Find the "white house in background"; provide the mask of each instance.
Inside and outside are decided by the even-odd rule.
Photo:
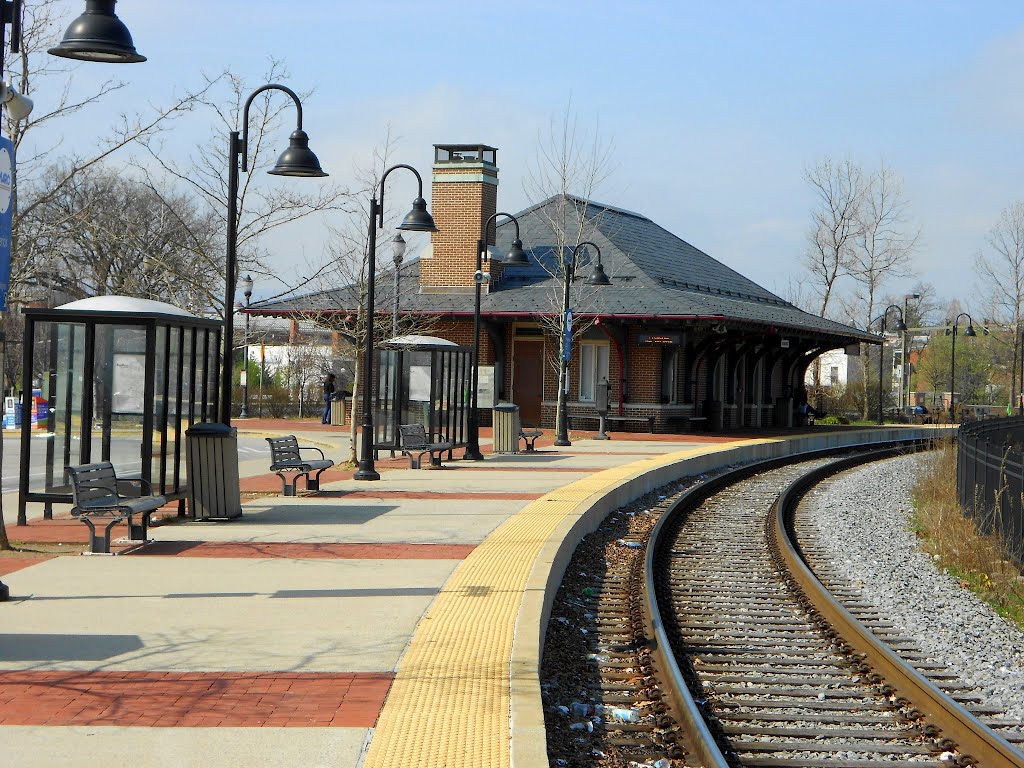
[[[809,366],[805,378],[805,386],[813,386],[815,377],[815,367],[820,364],[820,381],[822,387],[829,388],[837,386],[845,387],[849,384],[861,381],[861,371],[859,355],[849,355],[846,348],[828,351],[819,356],[816,361]]]

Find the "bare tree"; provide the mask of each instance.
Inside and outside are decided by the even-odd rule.
[[[72,298],[110,294],[128,295],[170,302],[195,312],[212,306],[211,287],[217,284],[220,266],[209,258],[212,244],[217,242],[216,223],[187,196],[171,193],[161,193],[116,172],[97,166],[78,173],[23,218],[23,230],[51,268],[25,276],[26,283],[51,294]],[[57,168],[52,175],[61,177],[65,171]]]
[[[893,322],[881,322],[882,307],[879,302],[884,285],[893,278],[906,276],[911,258],[918,242],[920,231],[909,222],[907,202],[904,197],[901,178],[883,162],[878,170],[867,178],[856,212],[856,232],[850,252],[847,270],[854,283],[852,295],[848,303],[852,310],[854,324],[869,329],[874,324],[881,330],[883,324],[891,331]],[[861,355],[862,383],[864,398],[864,418],[868,417],[868,381],[874,379],[867,374],[869,355]],[[881,346],[878,354],[883,354],[884,350]],[[884,399],[881,390],[877,396]]]
[[[38,0],[26,6],[20,54],[6,60],[4,77],[20,92],[35,97],[38,106],[26,120],[16,121],[4,110],[3,126],[18,152],[16,166],[12,171],[12,261],[9,294],[10,303],[16,304],[28,297],[37,274],[54,269],[37,242],[24,231],[23,222],[34,213],[37,206],[46,205],[77,177],[135,142],[152,137],[167,129],[174,119],[192,110],[210,88],[213,81],[204,82],[199,88],[171,98],[167,104],[148,108],[132,114],[122,113],[106,133],[100,136],[89,152],[78,149],[62,153],[64,134],[45,145],[27,139],[40,134],[40,129],[59,124],[84,109],[103,102],[108,95],[124,87],[122,80],[110,79],[83,94],[74,88],[76,65],[68,65],[65,60],[48,55],[45,50],[59,40],[67,23],[58,0]]]
[[[997,223],[993,226],[988,235],[989,253],[979,253],[975,259],[980,281],[980,294],[991,302],[992,319],[1012,330],[1012,360],[1016,361],[1020,355],[1020,342],[1024,327],[1024,201],[1017,201],[1003,210]],[[1018,402],[1017,366],[1011,363],[1010,398],[1014,403]]]
[[[553,197],[552,203],[538,211],[554,237],[551,260],[538,259],[554,280],[550,302],[552,311],[541,316],[541,323],[559,342],[556,348],[548,348],[548,363],[557,371],[560,396],[557,401],[556,424],[563,424],[566,417],[564,394],[567,390],[569,364],[562,352],[567,345],[567,335],[578,339],[594,321],[574,319],[571,327],[567,322],[565,296],[571,294],[569,302],[584,312],[592,300],[593,290],[581,279],[586,264],[580,264],[581,257],[595,258],[596,254],[580,249],[574,264],[573,253],[577,246],[592,239],[607,210],[589,203],[612,172],[613,143],[602,136],[597,126],[591,132],[582,128],[570,101],[562,113],[551,118],[546,132],[538,136],[537,153],[524,182],[524,191],[536,203]]]
[[[237,230],[238,271],[260,275],[279,285],[286,292],[311,280],[324,265],[306,274],[281,275],[279,270],[269,265],[260,240],[269,232],[315,215],[350,211],[352,198],[347,190],[330,183],[315,184],[302,180],[280,185],[268,184],[262,177],[275,161],[287,133],[284,125],[294,118],[294,104],[276,91],[267,91],[256,98],[250,109],[248,143],[249,173],[240,175]],[[216,77],[205,76],[206,88],[196,107],[213,122],[212,138],[194,149],[188,162],[175,161],[164,149],[165,140],[160,136],[147,136],[140,142],[149,153],[149,162],[135,164],[153,191],[173,189],[196,200],[219,225],[218,231],[227,232],[228,169],[228,135],[239,128],[245,102],[254,88],[238,76],[228,72]],[[284,62],[271,60],[263,78],[264,82],[278,82],[289,78]],[[223,236],[208,255],[210,261],[222,260],[225,249]],[[214,306],[222,312],[222,290],[213,291]],[[194,242],[202,241],[198,234],[193,237]]]
[[[831,302],[839,281],[849,274],[856,239],[860,234],[859,210],[865,193],[865,181],[861,169],[849,159],[837,163],[827,156],[804,170],[804,177],[814,193],[816,201],[811,211],[812,222],[808,232],[808,243],[803,262],[809,276],[809,289],[817,300],[814,310],[821,318],[829,315]],[[813,367],[813,387],[816,394],[821,388],[820,362],[816,360]]]
[[[867,183],[860,167],[849,159],[838,162],[826,157],[804,170],[804,177],[817,198],[815,206],[811,211],[812,223],[808,233],[808,247],[804,261],[810,277],[810,287],[818,299],[817,315],[827,317],[837,282],[849,273],[856,241],[862,235],[860,211],[866,191]]]

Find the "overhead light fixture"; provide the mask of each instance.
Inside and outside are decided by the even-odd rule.
[[[34,105],[32,100],[25,96],[18,93],[15,89],[4,82],[0,82],[0,101],[6,108],[11,119],[15,121],[20,121],[26,119],[32,111]]]
[[[87,0],[85,11],[69,25],[60,44],[48,50],[50,54],[65,58],[87,61],[117,63],[136,63],[146,61],[146,57],[136,52],[130,32],[113,10],[117,0]]]

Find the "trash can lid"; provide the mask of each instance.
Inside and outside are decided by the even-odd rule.
[[[506,412],[513,412],[518,411],[518,405],[511,403],[499,403],[493,406],[493,410],[497,411]]]
[[[186,436],[225,438],[234,437],[237,433],[236,429],[218,422],[199,422],[191,426],[186,432]]]

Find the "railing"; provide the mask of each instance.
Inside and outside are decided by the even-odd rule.
[[[983,532],[998,532],[1006,543],[1009,555],[1019,563],[1024,561],[1024,449],[1024,417],[1011,417],[967,423],[959,427],[957,439],[957,490],[960,504],[965,513],[974,518]]]

